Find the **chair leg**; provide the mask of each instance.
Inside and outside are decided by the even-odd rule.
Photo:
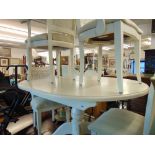
[[[42,122],[41,117],[41,112],[37,111],[36,113],[37,119],[37,125],[38,135],[41,135],[41,120]]]
[[[33,111],[33,126],[35,129],[36,125],[36,113],[37,112]]]
[[[65,107],[66,115],[66,122],[70,122],[71,114],[70,107]]]
[[[74,49],[70,49],[70,53],[69,62],[69,73],[72,79],[74,79],[73,72],[74,66],[73,59],[74,61],[73,57],[74,53]]]
[[[116,67],[116,73],[117,79],[118,91],[119,93],[123,93],[123,34],[122,25],[121,21],[119,21],[115,23],[114,28],[115,29],[114,32],[114,37],[115,51]]]
[[[136,74],[138,82],[141,83],[140,69],[140,62],[141,48],[141,38],[138,39],[140,40],[136,40],[134,45],[135,53],[135,58],[136,70]]]
[[[102,67],[102,46],[99,46],[98,53],[98,81],[102,80],[101,79]]]
[[[55,74],[53,62],[53,57],[52,44],[52,35],[49,31],[48,33],[48,43],[49,57],[50,71],[50,75],[51,83],[54,83],[54,78]]]
[[[56,57],[57,71],[57,77],[60,77],[60,66],[61,68],[60,61],[60,55],[61,51],[58,49],[56,52]]]
[[[50,110],[52,111],[52,122],[56,121],[55,120],[55,110],[54,109]]]
[[[79,83],[81,87],[83,83],[84,66],[84,47],[83,43],[80,43],[80,74]]]
[[[27,44],[26,59],[26,64],[28,64],[27,79],[28,81],[31,80],[32,76],[31,78],[32,74],[31,73],[32,67],[31,63],[32,65],[32,50],[30,46],[31,46],[30,43],[31,45],[30,41],[31,33],[31,19],[30,22],[29,20],[27,24],[28,28],[28,40]]]

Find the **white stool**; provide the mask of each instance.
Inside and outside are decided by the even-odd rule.
[[[60,108],[64,107],[64,106],[58,103],[45,99],[38,97],[34,97],[31,103],[31,104],[33,111],[33,123],[34,127],[36,127],[38,131],[38,135],[42,134],[41,133],[41,113],[46,111],[50,111],[51,109],[52,113],[52,121],[56,120],[55,119],[55,110]],[[69,120],[69,110],[66,110],[66,118],[68,122]]]

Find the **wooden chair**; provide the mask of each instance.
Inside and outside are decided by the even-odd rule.
[[[98,80],[100,81],[101,76],[102,72],[102,47],[104,43],[107,44],[107,42],[111,42],[114,40],[115,51],[116,67],[116,71],[118,87],[118,91],[119,93],[123,93],[123,39],[128,37],[132,37],[134,41],[135,49],[135,58],[136,66],[137,78],[139,82],[141,82],[140,71],[140,63],[141,43],[141,37],[142,31],[135,23],[130,20],[124,19],[108,20],[100,19],[96,19],[98,20],[93,20],[82,26],[81,27],[79,21],[77,21],[78,32],[78,36],[80,49],[80,84],[81,86],[83,82],[84,62],[84,44],[95,44],[99,46],[98,53]]]
[[[148,134],[155,134],[155,77],[152,77],[151,80],[152,83],[151,84],[148,97],[146,110],[145,117],[139,114],[126,110],[119,109],[115,108],[113,108],[108,111],[104,113],[98,118],[88,126],[88,128],[91,132],[93,134],[104,135],[108,134],[109,135],[128,135],[143,134],[147,135]]]

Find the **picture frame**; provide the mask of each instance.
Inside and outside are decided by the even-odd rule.
[[[9,65],[9,59],[7,58],[0,58],[0,66],[5,67]]]
[[[102,64],[103,66],[107,66],[108,64],[108,55],[103,55],[102,58]]]
[[[109,68],[115,68],[115,59],[109,59]]]
[[[69,64],[68,60],[69,62],[68,57],[69,56],[61,56],[61,65],[68,65]]]

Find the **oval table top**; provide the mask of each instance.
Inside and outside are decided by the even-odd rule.
[[[149,87],[147,84],[143,83],[139,83],[135,80],[123,79],[123,90],[124,90],[122,94],[119,94],[117,88],[117,79],[115,78],[106,77],[102,77],[100,82],[98,82],[97,77],[84,77],[84,81],[83,86],[79,86],[79,77],[77,76],[74,81],[69,77],[65,77],[55,78],[55,84],[51,84],[49,78],[36,80],[26,81],[26,80],[19,83],[18,86],[19,88],[30,92],[34,95],[42,96],[47,95],[54,98],[55,97],[60,97],[61,99],[78,100],[92,102],[108,101],[125,100],[129,99],[136,98],[146,95],[148,93]]]

